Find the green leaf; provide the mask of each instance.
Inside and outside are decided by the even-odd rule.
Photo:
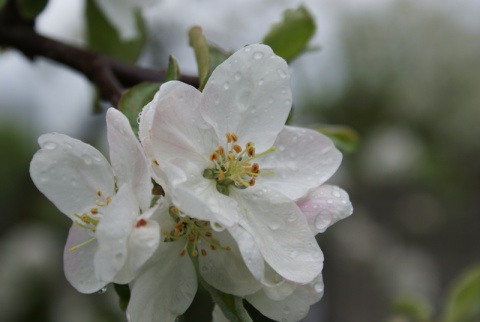
[[[395,299],[392,307],[394,314],[408,319],[408,321],[419,322],[423,322],[431,320],[432,312],[431,307],[422,299],[418,298],[406,297]]]
[[[137,23],[137,27],[139,31],[139,36],[135,39],[127,41],[122,40],[119,33],[113,25],[109,21],[94,0],[87,0],[86,7],[86,24],[88,44],[91,49],[109,56],[126,62],[133,63],[138,59],[146,39],[146,28],[139,10],[135,11]]]
[[[170,55],[169,58],[168,68],[167,71],[165,79],[165,81],[176,80],[178,80],[180,76],[180,68],[177,60],[174,56]]]
[[[309,11],[303,6],[303,5],[296,9],[289,9],[284,12],[282,21],[273,25],[269,32],[263,39],[263,43],[270,46],[276,54],[284,58],[285,60],[290,61],[307,49],[307,45],[314,34],[316,30],[315,22]]]
[[[205,37],[204,36],[201,27],[197,26],[193,26],[189,31],[189,44],[194,50],[198,68],[199,84],[199,90],[202,91],[207,81],[211,71],[210,66],[211,66],[210,49]]]
[[[24,19],[30,20],[34,20],[44,9],[48,3],[48,0],[16,0],[16,4],[20,14]],[[0,8],[7,2],[4,0],[5,1],[0,0]]]
[[[339,149],[346,153],[351,153],[355,151],[358,147],[359,143],[359,137],[357,132],[353,129],[347,126],[322,125],[322,126],[315,127],[317,131],[329,137]]]
[[[137,134],[138,132],[138,117],[144,106],[150,102],[153,98],[156,92],[158,91],[161,84],[157,83],[144,82],[137,85],[127,90],[121,97],[118,105],[118,109],[127,117],[133,130]]]
[[[454,285],[447,301],[445,316],[445,322],[472,322],[480,320],[480,265],[476,265],[463,274]]]
[[[114,284],[114,288],[116,292],[119,297],[119,304],[122,311],[126,311],[130,298],[131,294],[130,289],[128,285]]]

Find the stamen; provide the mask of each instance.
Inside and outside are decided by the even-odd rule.
[[[204,256],[208,255],[207,254],[206,250],[202,248],[201,250],[201,254]]]
[[[231,133],[231,135],[233,142],[237,142],[238,141],[238,137],[236,133]]]
[[[102,196],[102,192],[101,191],[97,191],[97,194],[100,198]]]
[[[96,205],[101,207],[106,205],[106,203],[98,200],[96,200]]]
[[[231,143],[233,140],[232,135],[228,132],[226,132],[227,143]]]
[[[94,215],[98,214],[98,208],[91,208],[90,213],[91,211],[92,215]]]
[[[112,199],[110,196],[107,196],[106,199],[106,203],[107,205],[110,204],[110,203]]]
[[[234,150],[238,153],[240,153],[242,150],[241,146],[237,144],[236,143],[233,147]]]
[[[217,151],[220,155],[224,155],[224,151],[225,152],[223,147],[222,146],[218,146]]]
[[[94,237],[90,239],[75,246],[71,248],[69,248],[69,252],[73,252],[78,249],[88,244],[96,239],[96,237]]]
[[[219,156],[217,152],[212,152],[210,155],[209,159],[211,160],[209,161],[217,161],[219,157]]]
[[[153,159],[153,163],[157,166],[159,166],[159,162],[155,159]]]

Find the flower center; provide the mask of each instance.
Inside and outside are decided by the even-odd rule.
[[[104,197],[102,191],[97,191],[97,196],[100,198],[96,200],[95,204],[96,206],[91,208],[89,213],[84,212],[83,214],[73,213],[74,220],[73,223],[78,226],[82,228],[86,229],[94,233],[99,222],[101,217],[101,213],[99,209],[108,205],[111,201],[111,197],[109,196]],[[96,237],[92,237],[92,238],[73,247],[68,250],[71,252],[73,252],[78,249],[96,239]]]
[[[220,193],[229,196],[229,187],[233,186],[240,189],[244,189],[254,185],[258,176],[270,175],[274,172],[261,172],[259,164],[251,161],[276,150],[273,147],[261,153],[256,154],[254,142],[247,142],[244,149],[236,143],[239,137],[234,133],[227,132],[226,135],[227,142],[225,147],[220,146],[210,154],[209,159],[213,162],[213,167],[204,170],[203,177],[208,179],[212,179],[216,181],[216,188]]]
[[[164,242],[172,242],[184,238],[186,239],[185,245],[180,254],[182,257],[189,251],[191,256],[197,256],[199,252],[205,257],[207,254],[207,250],[203,248],[199,249],[198,242],[201,240],[207,243],[212,251],[219,249],[230,251],[230,247],[225,247],[221,245],[219,241],[214,238],[212,229],[211,229],[209,221],[200,220],[189,217],[179,211],[179,209],[173,206],[169,208],[170,216],[174,219],[176,223],[173,230],[169,232],[164,230],[163,234],[165,235]]]

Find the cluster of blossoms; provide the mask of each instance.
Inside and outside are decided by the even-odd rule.
[[[110,283],[129,284],[132,293],[126,313],[130,321],[173,321],[189,307],[196,292],[199,277],[219,291],[243,298],[265,315],[277,321],[298,321],[306,315],[310,305],[318,301],[323,293],[322,271],[323,255],[314,236],[337,221],[351,214],[352,208],[346,192],[335,186],[325,184],[339,166],[342,156],[329,139],[313,130],[284,126],[292,104],[287,64],[265,45],[250,45],[235,53],[214,71],[202,92],[184,83],[173,81],[165,83],[140,115],[138,140],[124,115],[112,108],[106,115],[111,164],[93,147],[64,135],[47,133],[39,138],[41,150],[36,153],[31,164],[31,176],[37,187],[73,222],[64,252],[64,266],[67,279],[81,293],[94,293]],[[220,322],[224,317],[217,307],[213,319]],[[163,194],[156,193],[158,185],[162,187]]]

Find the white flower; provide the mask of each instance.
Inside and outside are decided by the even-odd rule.
[[[323,257],[305,218],[295,201],[322,184],[335,172],[341,161],[341,155],[328,138],[312,130],[284,126],[292,104],[287,65],[284,60],[274,54],[270,48],[264,45],[250,45],[236,52],[213,72],[202,94],[191,86],[175,81],[163,84],[152,102],[145,107],[140,119],[140,139],[153,164],[165,173],[166,178],[157,178],[161,184],[167,184],[174,204],[183,212],[192,217],[210,222],[213,228],[219,230],[226,228],[236,241],[248,267],[258,280],[264,279],[266,263],[284,278],[297,283],[309,283],[321,273]]]
[[[147,260],[157,247],[159,240],[159,225],[150,219],[156,207],[150,208],[152,183],[142,148],[135,137],[125,116],[114,109],[109,109],[107,113],[107,121],[111,166],[101,153],[91,146],[80,141],[61,134],[54,133],[42,135],[39,139],[41,149],[35,155],[30,166],[31,177],[39,190],[56,205],[58,209],[73,220],[64,253],[64,271],[69,282],[80,292],[89,293],[97,291],[110,282],[127,283],[133,279],[140,266]]]
[[[163,238],[155,253],[141,269],[137,277],[131,284],[131,296],[127,310],[127,316],[130,321],[141,322],[145,321],[172,322],[190,306],[197,290],[197,273],[191,258],[198,262],[198,273],[212,286],[224,292],[241,296],[256,293],[261,287],[260,283],[255,279],[246,266],[233,238],[229,236],[227,231],[217,232],[212,229],[208,222],[191,218],[181,213],[176,207],[168,205],[165,197],[155,216],[163,229]]]

